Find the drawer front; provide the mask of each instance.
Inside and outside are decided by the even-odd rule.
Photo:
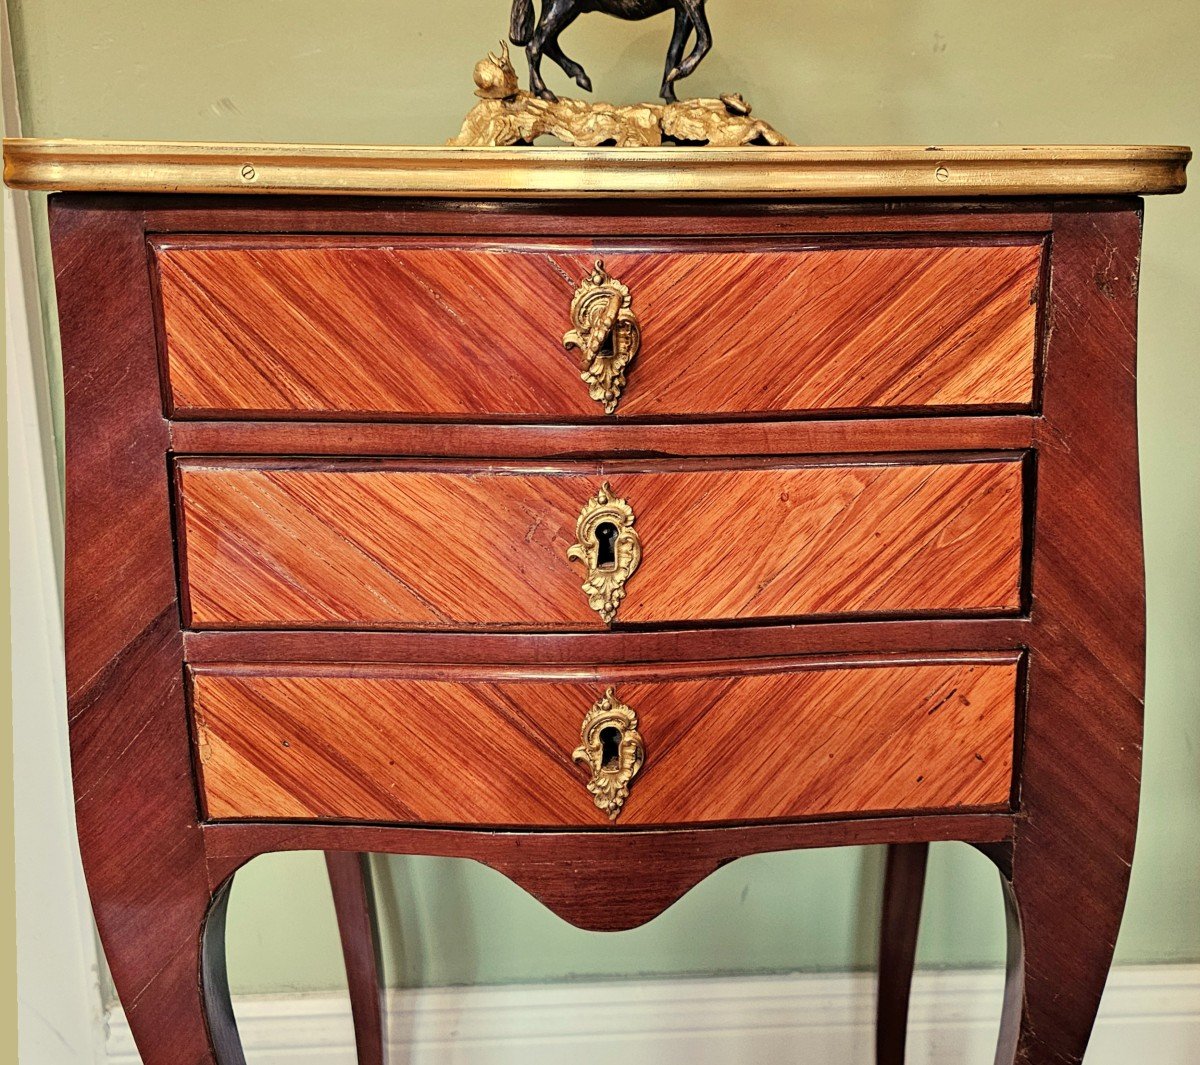
[[[640,342],[614,404],[620,417],[727,416],[962,406],[1028,410],[1034,395],[1036,318],[1043,246],[1040,242],[831,247],[698,249],[472,245],[452,247],[423,246],[412,240],[265,238],[252,246],[211,238],[193,238],[156,247],[171,405],[176,415],[504,418],[534,420],[603,418],[606,409],[580,377],[581,349],[564,347],[576,287],[602,258],[608,273],[626,287]]]
[[[362,462],[179,460],[177,471],[187,621],[191,627],[602,628],[608,623],[665,623],[844,615],[1017,612],[1022,597],[1023,461],[1008,455],[950,461],[856,463],[706,463],[545,467],[383,466]]]
[[[899,659],[740,664],[640,669],[476,672],[393,667],[202,667],[192,673],[193,705],[207,816],[212,819],[281,818],[514,826],[627,826],[782,819],[872,812],[1007,808],[1011,799],[1018,662],[1014,653],[952,656],[921,662]],[[597,768],[590,756],[596,724],[616,730]]]

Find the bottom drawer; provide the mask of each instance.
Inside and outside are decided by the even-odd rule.
[[[204,798],[209,819],[321,819],[507,827],[645,826],[771,820],[872,812],[1008,808],[1011,796],[1019,659],[1017,652],[928,656],[846,657],[646,667],[476,669],[420,666],[204,666],[191,669],[192,699]]]

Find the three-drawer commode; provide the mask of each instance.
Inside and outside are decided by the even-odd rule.
[[[79,835],[100,931],[146,1065],[240,1064],[220,942],[230,881],[242,864],[267,851],[310,849],[328,854],[354,991],[372,930],[356,855],[383,852],[467,857],[496,868],[580,928],[625,930],[654,918],[722,864],[749,854],[822,846],[888,844],[879,998],[881,1064],[900,1061],[927,845],[945,839],[972,843],[998,866],[1010,924],[1011,962],[999,1061],[1062,1065],[1080,1061],[1112,957],[1136,828],[1141,726],[1143,599],[1134,384],[1141,194],[1182,189],[1185,149],[360,150],[257,146],[122,146],[12,142],[9,181],[67,190],[50,204],[67,404],[67,665]]]

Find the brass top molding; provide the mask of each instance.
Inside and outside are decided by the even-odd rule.
[[[817,199],[821,198],[1142,195],[1182,192],[1191,149],[1172,146],[1035,146],[650,148],[477,148],[151,142],[13,138],[4,140],[4,179],[10,187],[28,190],[157,193],[228,193],[510,198],[605,196]]]

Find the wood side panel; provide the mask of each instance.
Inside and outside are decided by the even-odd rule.
[[[647,755],[619,824],[627,826],[777,819],[872,811],[1006,806],[1010,795],[1017,663],[1010,654],[933,662],[812,664],[664,679],[616,670],[593,679],[502,673],[495,678],[452,678],[415,670],[205,668],[193,673],[193,703],[208,813],[212,819],[248,818],[331,819],[509,826],[602,826],[608,822],[584,787],[589,773],[571,761],[584,714],[609,684],[638,715]]]
[[[364,625],[445,628],[460,626],[602,628],[581,591],[583,568],[566,560],[580,509],[605,480],[633,506],[643,554],[617,618],[622,622],[725,620],[832,614],[882,614],[939,611],[1016,611],[1020,604],[1022,525],[1022,465],[1013,460],[861,465],[784,465],[643,472],[580,466],[546,473],[512,467],[373,469],[362,464],[212,464],[210,459],[177,464],[191,627]]]
[[[420,246],[419,242],[289,238],[234,244],[207,237],[160,245],[157,254],[171,395],[176,413],[323,414],[581,419],[602,416],[579,378],[575,355],[562,346],[573,289],[600,256],[611,273],[630,287],[642,330],[642,350],[631,372],[618,417],[651,417],[953,406],[1028,408],[1032,400],[1041,242],[979,243],[715,250],[711,241],[701,250],[511,245]]]
[[[68,718],[77,834],[92,907],[109,967],[141,1056],[148,1065],[217,1065],[243,1065],[223,974],[223,898],[219,884],[210,885],[201,833],[187,719],[166,461],[167,429],[162,414],[142,215],[138,212],[54,197],[49,210],[62,345],[66,412],[66,494],[65,627]]]
[[[59,319],[63,350],[66,467],[65,614],[67,689],[69,698],[96,682],[126,648],[134,644],[149,625],[176,602],[170,515],[163,462],[169,439],[156,378],[154,337],[144,246],[139,246],[140,216],[101,211],[74,211],[56,198],[53,234]],[[97,241],[111,244],[111,267],[106,270],[96,260],[102,257]]]
[[[1125,903],[1136,838],[1143,730],[1145,603],[1136,422],[1136,340],[1141,211],[1132,201],[1123,212],[1062,214],[1056,218],[1044,403],[1038,466],[1028,710],[1024,728],[1019,816],[1013,845],[991,851],[1005,879],[1010,922],[1009,980],[997,1062],[1078,1064],[1083,1058],[1110,966]]]

